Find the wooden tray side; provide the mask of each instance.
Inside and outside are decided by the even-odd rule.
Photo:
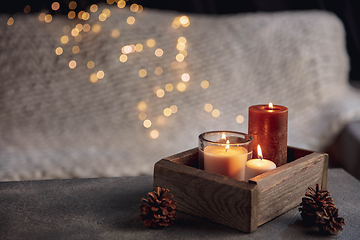
[[[172,161],[165,159],[161,160],[155,164],[154,171],[154,189],[158,186],[169,189],[177,203],[178,210],[193,215],[208,219],[221,224],[246,232],[250,232],[255,231],[258,225],[257,216],[258,197],[257,194],[258,192],[256,183],[250,183],[242,182],[223,176],[206,172],[202,170],[184,165],[176,162],[176,157],[169,157]],[[192,159],[197,152],[195,149],[192,153],[188,154],[188,158]],[[181,161],[188,161],[184,157]]]
[[[301,203],[301,200],[309,186],[315,187],[317,182],[323,189],[327,186],[327,181],[328,155],[323,153],[315,153],[310,154],[270,171],[252,178],[249,182],[253,182],[257,184],[259,193],[258,194],[259,201],[258,210],[258,226],[259,226],[288,211]]]

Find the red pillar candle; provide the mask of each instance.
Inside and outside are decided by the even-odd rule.
[[[257,158],[256,146],[260,144],[265,154],[267,155],[263,157],[272,161],[279,167],[287,162],[287,137],[288,115],[288,108],[283,106],[277,105],[273,106],[270,102],[269,105],[255,105],[250,107],[249,111],[248,134],[253,137],[253,158]]]

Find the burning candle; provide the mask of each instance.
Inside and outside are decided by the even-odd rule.
[[[287,162],[287,136],[288,114],[288,108],[278,105],[274,105],[270,102],[269,105],[254,105],[249,108],[249,117],[248,134],[253,137],[253,148],[259,144],[262,146],[263,150],[267,154],[267,158],[275,163],[279,167]],[[257,157],[255,153],[257,149],[253,149],[254,157]]]
[[[245,181],[247,181],[251,178],[268,171],[276,168],[276,166],[274,162],[264,159],[262,154],[260,145],[257,146],[258,154],[258,159],[252,159],[246,162],[245,169]]]
[[[251,158],[252,154],[250,148],[251,150],[251,138],[246,134],[231,132],[208,132],[200,135],[199,138],[199,158],[200,162],[203,162],[203,167],[205,171],[207,171],[244,181],[245,175],[245,164],[247,160]]]

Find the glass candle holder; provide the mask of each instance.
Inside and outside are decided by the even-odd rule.
[[[249,135],[244,133],[229,131],[209,131],[211,132],[206,132],[199,135],[198,143],[199,155],[199,165],[201,169],[214,173],[230,177],[244,182],[245,172],[245,167],[246,161],[252,158],[252,137]]]

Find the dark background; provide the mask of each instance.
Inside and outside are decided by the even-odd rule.
[[[326,10],[335,13],[342,21],[345,27],[346,32],[347,48],[350,59],[351,70],[349,78],[354,86],[360,86],[360,56],[360,2],[359,0],[246,0],[230,1],[208,0],[129,0],[127,6],[132,3],[136,3],[140,4],[146,8],[154,8],[172,10],[187,13],[218,14],[225,14],[249,12],[256,12],[260,11],[265,12],[315,9]],[[8,13],[12,14],[18,12],[24,12],[24,8],[29,5],[31,9],[30,12],[38,12],[44,9],[48,9],[53,14],[67,14],[69,10],[68,5],[71,0],[56,0],[62,7],[57,11],[51,11],[51,5],[55,0],[16,0],[14,1],[7,0],[0,3],[0,13]],[[106,0],[76,0],[77,4],[76,12],[83,10],[94,3],[106,2]]]

